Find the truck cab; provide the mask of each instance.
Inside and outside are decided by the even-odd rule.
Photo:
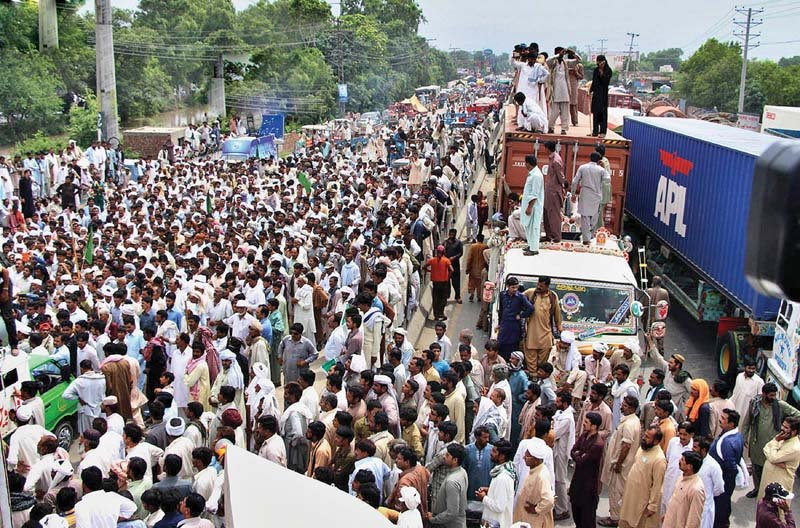
[[[513,276],[520,280],[520,292],[535,287],[539,277],[546,276],[551,278],[550,289],[558,296],[562,317],[562,329],[574,332],[578,339],[578,348],[583,355],[591,354],[593,343],[600,341],[606,343],[611,350],[621,345],[629,346],[635,350],[639,349],[637,306],[641,308],[641,299],[646,295],[637,288],[637,283],[623,251],[614,237],[610,237],[604,244],[598,244],[595,240],[590,247],[568,242],[542,244],[538,256],[527,256],[523,254],[525,243],[511,243],[500,258],[494,301],[504,288],[506,279]],[[492,313],[493,328],[497,328],[499,303],[494,302]]]
[[[781,304],[775,326],[772,352],[764,352],[767,357],[766,365],[767,369],[765,381],[775,383],[779,390],[779,396],[783,399],[791,401],[796,405],[800,402],[800,387],[798,378],[800,346],[800,303],[793,302],[784,300]]]

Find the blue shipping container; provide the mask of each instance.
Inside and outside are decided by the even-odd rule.
[[[780,300],[758,294],[748,283],[743,272],[748,214],[755,160],[771,145],[783,140],[766,135],[694,119],[669,118],[625,117],[622,135],[632,141],[625,205],[626,212],[634,218],[733,301],[756,318],[762,320],[773,319],[778,311]]]

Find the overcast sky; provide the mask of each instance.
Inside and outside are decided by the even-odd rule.
[[[451,47],[469,50],[490,49],[499,52],[510,50],[515,43],[536,41],[547,51],[557,45],[577,45],[585,52],[590,45],[596,51],[601,45],[600,39],[606,39],[605,50],[627,51],[630,40],[626,33],[631,32],[640,34],[635,40],[635,49],[645,52],[671,47],[681,47],[688,55],[709,38],[733,40],[735,5],[731,0],[673,0],[659,4],[637,0],[572,0],[566,4],[526,0],[418,0],[427,21],[421,28],[421,34],[435,40],[432,45],[445,50]],[[763,24],[754,30],[761,33],[759,40],[762,45],[752,50],[752,57],[777,59],[783,56],[800,55],[800,40],[797,29],[800,18],[800,0],[757,0],[744,6],[765,9],[764,13],[753,18],[763,19]],[[134,8],[137,0],[111,0],[114,7]],[[242,9],[256,0],[232,0],[237,9]],[[333,5],[334,13],[338,13],[338,5]]]

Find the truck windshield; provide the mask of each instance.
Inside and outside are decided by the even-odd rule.
[[[632,286],[552,278],[550,287],[558,296],[562,313],[563,327],[579,334],[588,331],[594,331],[598,334],[635,334],[635,320],[630,311],[631,303],[634,299],[634,290]],[[521,278],[523,288],[536,288],[536,279]]]

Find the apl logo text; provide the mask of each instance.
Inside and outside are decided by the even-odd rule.
[[[677,175],[688,176],[693,167],[693,162],[680,157],[677,153],[660,150],[660,161],[669,171],[669,176],[661,175],[658,183],[654,214],[663,224],[670,226],[674,215],[674,231],[682,237],[686,237],[686,225],[684,221],[684,216],[686,197],[686,186],[679,183],[671,178]]]

